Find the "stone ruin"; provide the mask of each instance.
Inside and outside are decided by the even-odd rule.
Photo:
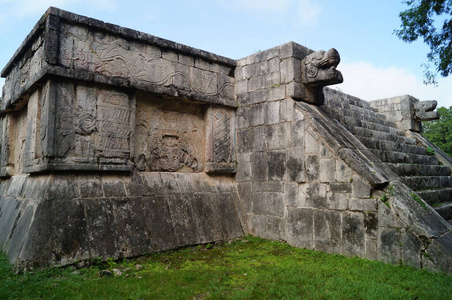
[[[146,34],[50,7],[2,71],[6,79],[1,102],[0,137],[0,247],[19,270],[38,267],[67,265],[97,257],[108,258],[132,257],[192,245],[232,239],[248,234],[287,242],[293,246],[452,273],[452,196],[451,159],[421,135],[421,121],[438,118],[435,101],[419,101],[410,95],[368,102],[324,86],[342,82],[342,75],[336,68],[341,59],[335,49],[315,52],[292,42],[237,60],[230,59]],[[427,147],[435,148],[436,156],[428,155]]]

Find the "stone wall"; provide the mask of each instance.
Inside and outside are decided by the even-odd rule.
[[[42,266],[67,265],[97,257],[106,258],[119,258],[139,256],[148,253],[178,248],[188,245],[208,243],[242,236],[242,229],[236,213],[235,204],[238,196],[233,179],[228,176],[209,176],[204,173],[191,174],[180,173],[136,172],[132,175],[124,174],[64,174],[35,176],[17,175],[1,182],[0,223],[0,244],[10,259],[20,269]]]
[[[233,72],[235,61],[139,32],[50,8],[39,22],[3,71],[2,76],[6,77],[1,106],[0,155],[0,246],[19,269],[37,266],[64,265],[96,257],[113,258],[129,257],[186,246],[236,238],[244,234],[236,209],[238,195],[233,176],[236,171],[236,128]]]
[[[95,257],[129,257],[191,245],[235,238],[247,233],[270,239],[286,241],[292,245],[326,252],[452,272],[452,227],[421,199],[417,201],[407,183],[384,158],[416,159],[418,164],[435,162],[416,141],[363,100],[323,87],[341,82],[343,76],[336,68],[341,58],[336,50],[315,52],[292,42],[235,61],[125,28],[50,8],[3,71],[6,81],[1,105],[0,202],[0,239],[1,248],[19,268],[69,264]],[[410,117],[432,117],[430,105],[416,106],[409,107],[418,110]],[[410,150],[413,157],[405,155],[400,149]]]

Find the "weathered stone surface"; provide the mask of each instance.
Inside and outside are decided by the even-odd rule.
[[[301,208],[296,208],[288,211],[288,217],[286,225],[286,238],[288,243],[294,246],[302,248],[313,249],[314,247],[313,233],[314,219],[313,220],[314,211],[313,209]]]
[[[401,261],[401,237],[399,232],[392,228],[380,228],[378,234],[378,250],[379,248],[378,256],[380,260],[391,263],[396,264]]]
[[[332,211],[314,210],[314,225],[315,245],[315,249],[321,251],[329,253],[341,253],[341,235],[342,223],[341,212],[337,211]]]
[[[343,224],[342,227],[342,252],[344,255],[351,256],[365,257],[365,236],[364,219],[363,214],[359,213],[348,212],[344,212],[342,215]]]
[[[424,145],[429,146],[419,135],[398,129],[420,130],[419,119],[432,117],[432,104],[406,96],[370,102],[322,86],[340,82],[343,76],[336,69],[340,57],[335,50],[315,52],[292,42],[254,54],[236,61],[114,25],[50,8],[4,70],[6,82],[1,102],[0,133],[0,246],[20,268],[68,264],[98,256],[118,258],[233,238],[249,233],[270,239],[285,240],[294,246],[439,270],[442,262],[445,271],[450,272],[449,224],[429,207],[424,208],[411,189],[452,186],[447,167],[438,168],[438,158],[428,156]],[[301,100],[318,105],[326,101],[322,107],[292,100]],[[416,168],[400,164],[420,164]],[[412,178],[399,179],[401,173]]]
[[[114,180],[110,177],[79,176],[76,181],[71,176],[58,178],[27,177],[24,185],[38,185],[44,191],[56,186],[65,187],[43,201],[19,200],[14,197],[2,198],[0,209],[2,213],[9,212],[10,218],[1,220],[2,228],[8,228],[8,235],[0,235],[2,244],[10,245],[6,250],[12,260],[21,268],[72,263],[76,260],[83,260],[95,256],[116,258],[134,256],[153,251],[161,251],[186,245],[228,239],[242,235],[242,230],[235,206],[238,196],[234,183],[218,183],[219,179],[209,179],[206,175],[182,174],[177,175],[179,184],[158,192],[152,188],[153,181],[160,182],[161,178],[158,172],[142,176],[138,173],[129,182],[122,180]],[[223,191],[214,193],[204,187],[212,184],[220,186]],[[80,196],[68,189],[74,183],[80,186]],[[123,193],[103,195],[102,190],[119,190]],[[128,188],[138,180],[143,187],[137,190]],[[124,184],[128,191],[135,190],[134,195],[124,195]],[[98,185],[87,189],[92,184]],[[186,193],[191,189],[193,193]]]

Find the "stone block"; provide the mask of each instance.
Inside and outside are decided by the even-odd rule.
[[[364,226],[366,230],[366,234],[367,238],[370,238],[375,240],[377,239],[378,227],[378,214],[374,212],[365,212],[364,215]]]
[[[251,165],[251,171],[252,179],[254,180],[263,181],[267,181],[268,177],[268,158],[267,153],[263,152],[253,152],[250,157]]]
[[[268,148],[267,131],[267,127],[265,126],[258,126],[260,127],[255,127],[251,130],[253,130],[253,148],[252,146],[253,151],[262,151]]]
[[[277,216],[281,217],[284,216],[284,212],[285,208],[284,203],[284,193],[270,192],[254,192],[253,197],[253,213],[257,215]]]
[[[253,138],[253,129],[249,128],[244,128],[246,129],[240,129],[239,128],[237,137],[238,153],[244,153],[251,152],[253,148],[254,139]]]
[[[280,117],[279,111],[280,113],[280,102],[278,101],[273,101],[275,102],[270,102],[265,105],[265,123],[269,125],[276,124],[280,122],[279,115]]]
[[[437,269],[447,273],[452,273],[452,235],[449,231],[449,233],[445,234],[432,242],[427,251],[428,251],[432,260],[436,265]]]
[[[287,151],[287,161],[286,165],[288,178],[289,181],[296,182],[298,183],[305,182],[305,177],[304,160],[305,162],[304,152],[302,148],[293,148]]]
[[[286,225],[286,239],[289,244],[293,246],[301,248],[314,249],[314,239],[313,234],[314,230],[314,210],[307,208],[294,208],[288,210],[288,215]]]
[[[269,73],[279,73],[280,67],[280,58],[278,57],[273,57],[275,58],[271,58],[268,62],[268,69]]]
[[[285,123],[279,123],[281,124],[277,124],[268,126],[267,134],[268,144],[268,149],[274,150],[277,149],[285,149],[287,146],[290,140],[290,134],[289,125],[291,124]]]
[[[122,178],[118,179],[112,178],[107,179],[105,177],[102,181],[103,193],[106,197],[122,197],[126,196],[126,195]]]
[[[286,169],[286,151],[270,151],[272,152],[268,152],[268,179],[271,180],[283,180],[285,179]]]
[[[330,189],[332,193],[351,193],[352,189],[351,188],[351,184],[347,183],[330,183]]]
[[[293,114],[294,116],[294,102],[291,98],[286,98],[280,102],[280,118],[281,122],[292,122],[294,119]],[[304,121],[300,119],[296,121]],[[292,136],[296,137],[294,135],[294,134]],[[301,112],[298,113],[302,114]],[[295,132],[295,131],[296,130],[292,131]]]
[[[286,83],[286,96],[298,101],[302,99],[304,99],[308,97],[307,91],[305,87],[302,83],[293,81],[292,82]]]
[[[285,99],[286,98],[285,91],[285,85],[281,84],[283,85],[275,85],[268,88],[268,101],[272,101]]]
[[[375,239],[370,239],[366,238],[365,243],[365,258],[371,260],[377,260],[378,256],[377,240]]]
[[[238,129],[241,129],[250,127],[250,116],[249,118],[250,112],[248,108],[249,107],[241,107],[236,110],[237,117],[237,125]]]
[[[343,212],[342,215],[343,224],[342,229],[342,254],[349,256],[357,256],[363,258],[365,257],[365,238],[364,217],[362,213],[348,212]]]
[[[377,210],[377,200],[375,199],[358,199],[354,198],[349,200],[349,209],[353,211],[363,211],[376,212]]]
[[[235,86],[235,91],[237,95],[247,93],[248,91],[248,80],[237,80]]]
[[[319,251],[330,253],[336,253],[340,254],[341,252],[342,245],[341,241],[342,237],[342,223],[341,212],[337,211],[321,210],[314,210],[314,231],[315,249]]]
[[[370,198],[370,196],[371,186],[359,176],[353,176],[352,189],[353,193],[353,197],[358,198]]]
[[[382,227],[386,227],[399,228],[404,227],[404,225],[401,221],[396,215],[390,208],[386,206],[387,205],[380,200],[379,199],[378,206],[378,226]],[[391,205],[390,203],[389,201],[389,205]]]
[[[194,65],[194,58],[186,55],[180,54],[178,56],[178,62],[181,64],[193,67]]]
[[[336,168],[335,173],[336,181],[339,182],[347,183],[351,181],[352,177],[351,169],[342,161],[340,160],[336,160]]]
[[[272,216],[260,215],[248,215],[248,227],[250,228],[250,232],[255,235],[270,239],[278,240],[282,237],[280,236],[281,230],[281,218]]]
[[[210,63],[205,60],[199,58],[195,58],[195,67],[199,69],[205,70],[206,71],[210,71]]]
[[[298,82],[302,82],[301,69],[299,60],[294,58],[285,58],[287,59],[282,59],[280,64],[281,76],[281,81],[287,83],[294,81]]]
[[[285,195],[284,199],[285,201],[285,205],[295,207],[299,207],[300,200],[299,187],[298,183],[285,183]]]
[[[317,208],[328,208],[328,204],[327,185],[318,183],[306,183],[301,185],[300,186],[300,191],[304,196],[301,200],[302,207]]]
[[[347,196],[347,194],[341,193],[333,193],[329,192],[327,195],[326,202],[326,208],[330,209],[339,210],[347,210],[348,208],[348,204],[349,200]]]
[[[292,146],[295,147],[304,147],[305,140],[305,136],[307,136],[305,133],[305,127],[306,125],[304,120],[298,120],[294,122],[292,122],[292,127],[291,125],[292,133],[291,131],[292,139]]]
[[[254,181],[253,184],[253,191],[260,192],[276,192],[283,193],[285,190],[284,182],[282,181],[268,181],[264,182],[258,181]]]
[[[319,178],[321,183],[322,182],[334,182],[335,180],[335,173],[334,175],[335,167],[335,159],[320,159]]]
[[[247,65],[242,68],[243,79],[249,79],[253,77],[258,76],[258,68],[256,64],[250,64],[252,65]]]
[[[317,141],[310,133],[306,133],[305,136],[305,149],[306,153],[311,154],[318,154],[319,152],[319,146]]]
[[[250,113],[249,116],[250,120],[250,124],[251,126],[255,126],[264,125],[265,121],[265,114],[264,105],[260,104],[259,105],[255,105],[249,108]]]
[[[251,213],[252,211],[253,197],[252,187],[252,183],[251,182],[248,182],[244,183],[239,183],[237,186],[237,191],[238,189],[240,207],[244,210],[245,213]]]
[[[387,228],[381,227],[378,231],[378,238],[377,242],[378,248],[378,260],[394,264],[400,263],[402,258],[401,255],[401,247],[402,243],[401,236],[400,232],[393,228]]]
[[[237,173],[236,178],[237,182],[241,182],[250,181],[251,179],[251,170],[250,153],[240,153],[238,154]]]
[[[328,146],[322,141],[319,144],[320,156],[323,158],[330,158],[331,156],[331,152]]]
[[[320,164],[319,161],[319,157],[316,155],[305,155],[306,160],[305,165],[305,177],[307,182],[313,182],[319,179],[319,168]]]
[[[276,88],[282,86],[284,86],[284,84],[285,83],[281,82],[281,76],[280,72],[271,72],[273,73],[268,73],[264,76],[266,76],[266,85],[267,89]],[[285,93],[285,90],[284,91]]]
[[[401,241],[402,247],[401,252],[402,250],[402,256],[403,264],[419,268],[421,267],[421,255],[423,248],[423,244],[421,240],[415,235],[411,232],[407,230],[402,231]]]
[[[266,76],[264,75],[259,76],[251,77],[248,81],[247,88],[249,93],[257,90],[265,89],[266,87]]]
[[[178,54],[172,51],[168,51],[164,50],[162,52],[162,58],[166,60],[168,60],[172,62],[178,62]]]

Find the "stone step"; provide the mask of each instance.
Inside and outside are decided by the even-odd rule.
[[[416,191],[421,191],[425,190],[445,188],[452,187],[452,176],[411,176],[407,177],[400,177],[400,180],[413,190]]]
[[[401,163],[387,163],[386,165],[395,173],[400,176],[450,176],[451,172],[450,168],[446,166],[436,165],[420,165]]]
[[[394,152],[398,152],[409,153],[420,155],[426,155],[426,148],[415,145],[404,143],[393,142],[388,140],[385,140],[380,138],[358,137],[361,142],[367,147],[371,149],[382,150]]]
[[[402,163],[409,164],[432,165],[439,165],[438,159],[434,156],[421,155],[410,153],[406,153],[394,151],[389,151],[377,149],[369,149],[372,153],[378,157],[381,161],[389,163]]]
[[[417,191],[416,193],[424,200],[430,205],[433,207],[437,206],[439,204],[450,202],[452,202],[452,187],[448,187],[450,188],[445,188],[434,190]]]
[[[395,134],[396,133],[390,133],[383,131],[379,131],[365,128],[361,127],[356,127],[355,130],[355,135],[359,138],[363,137],[364,138],[370,138],[382,140],[386,140],[392,142],[403,144],[414,145],[416,145],[416,139],[403,136]]]
[[[440,215],[447,221],[448,221],[452,220],[452,202],[447,202],[449,203],[445,203],[440,206],[438,206],[434,207],[435,211]]]

